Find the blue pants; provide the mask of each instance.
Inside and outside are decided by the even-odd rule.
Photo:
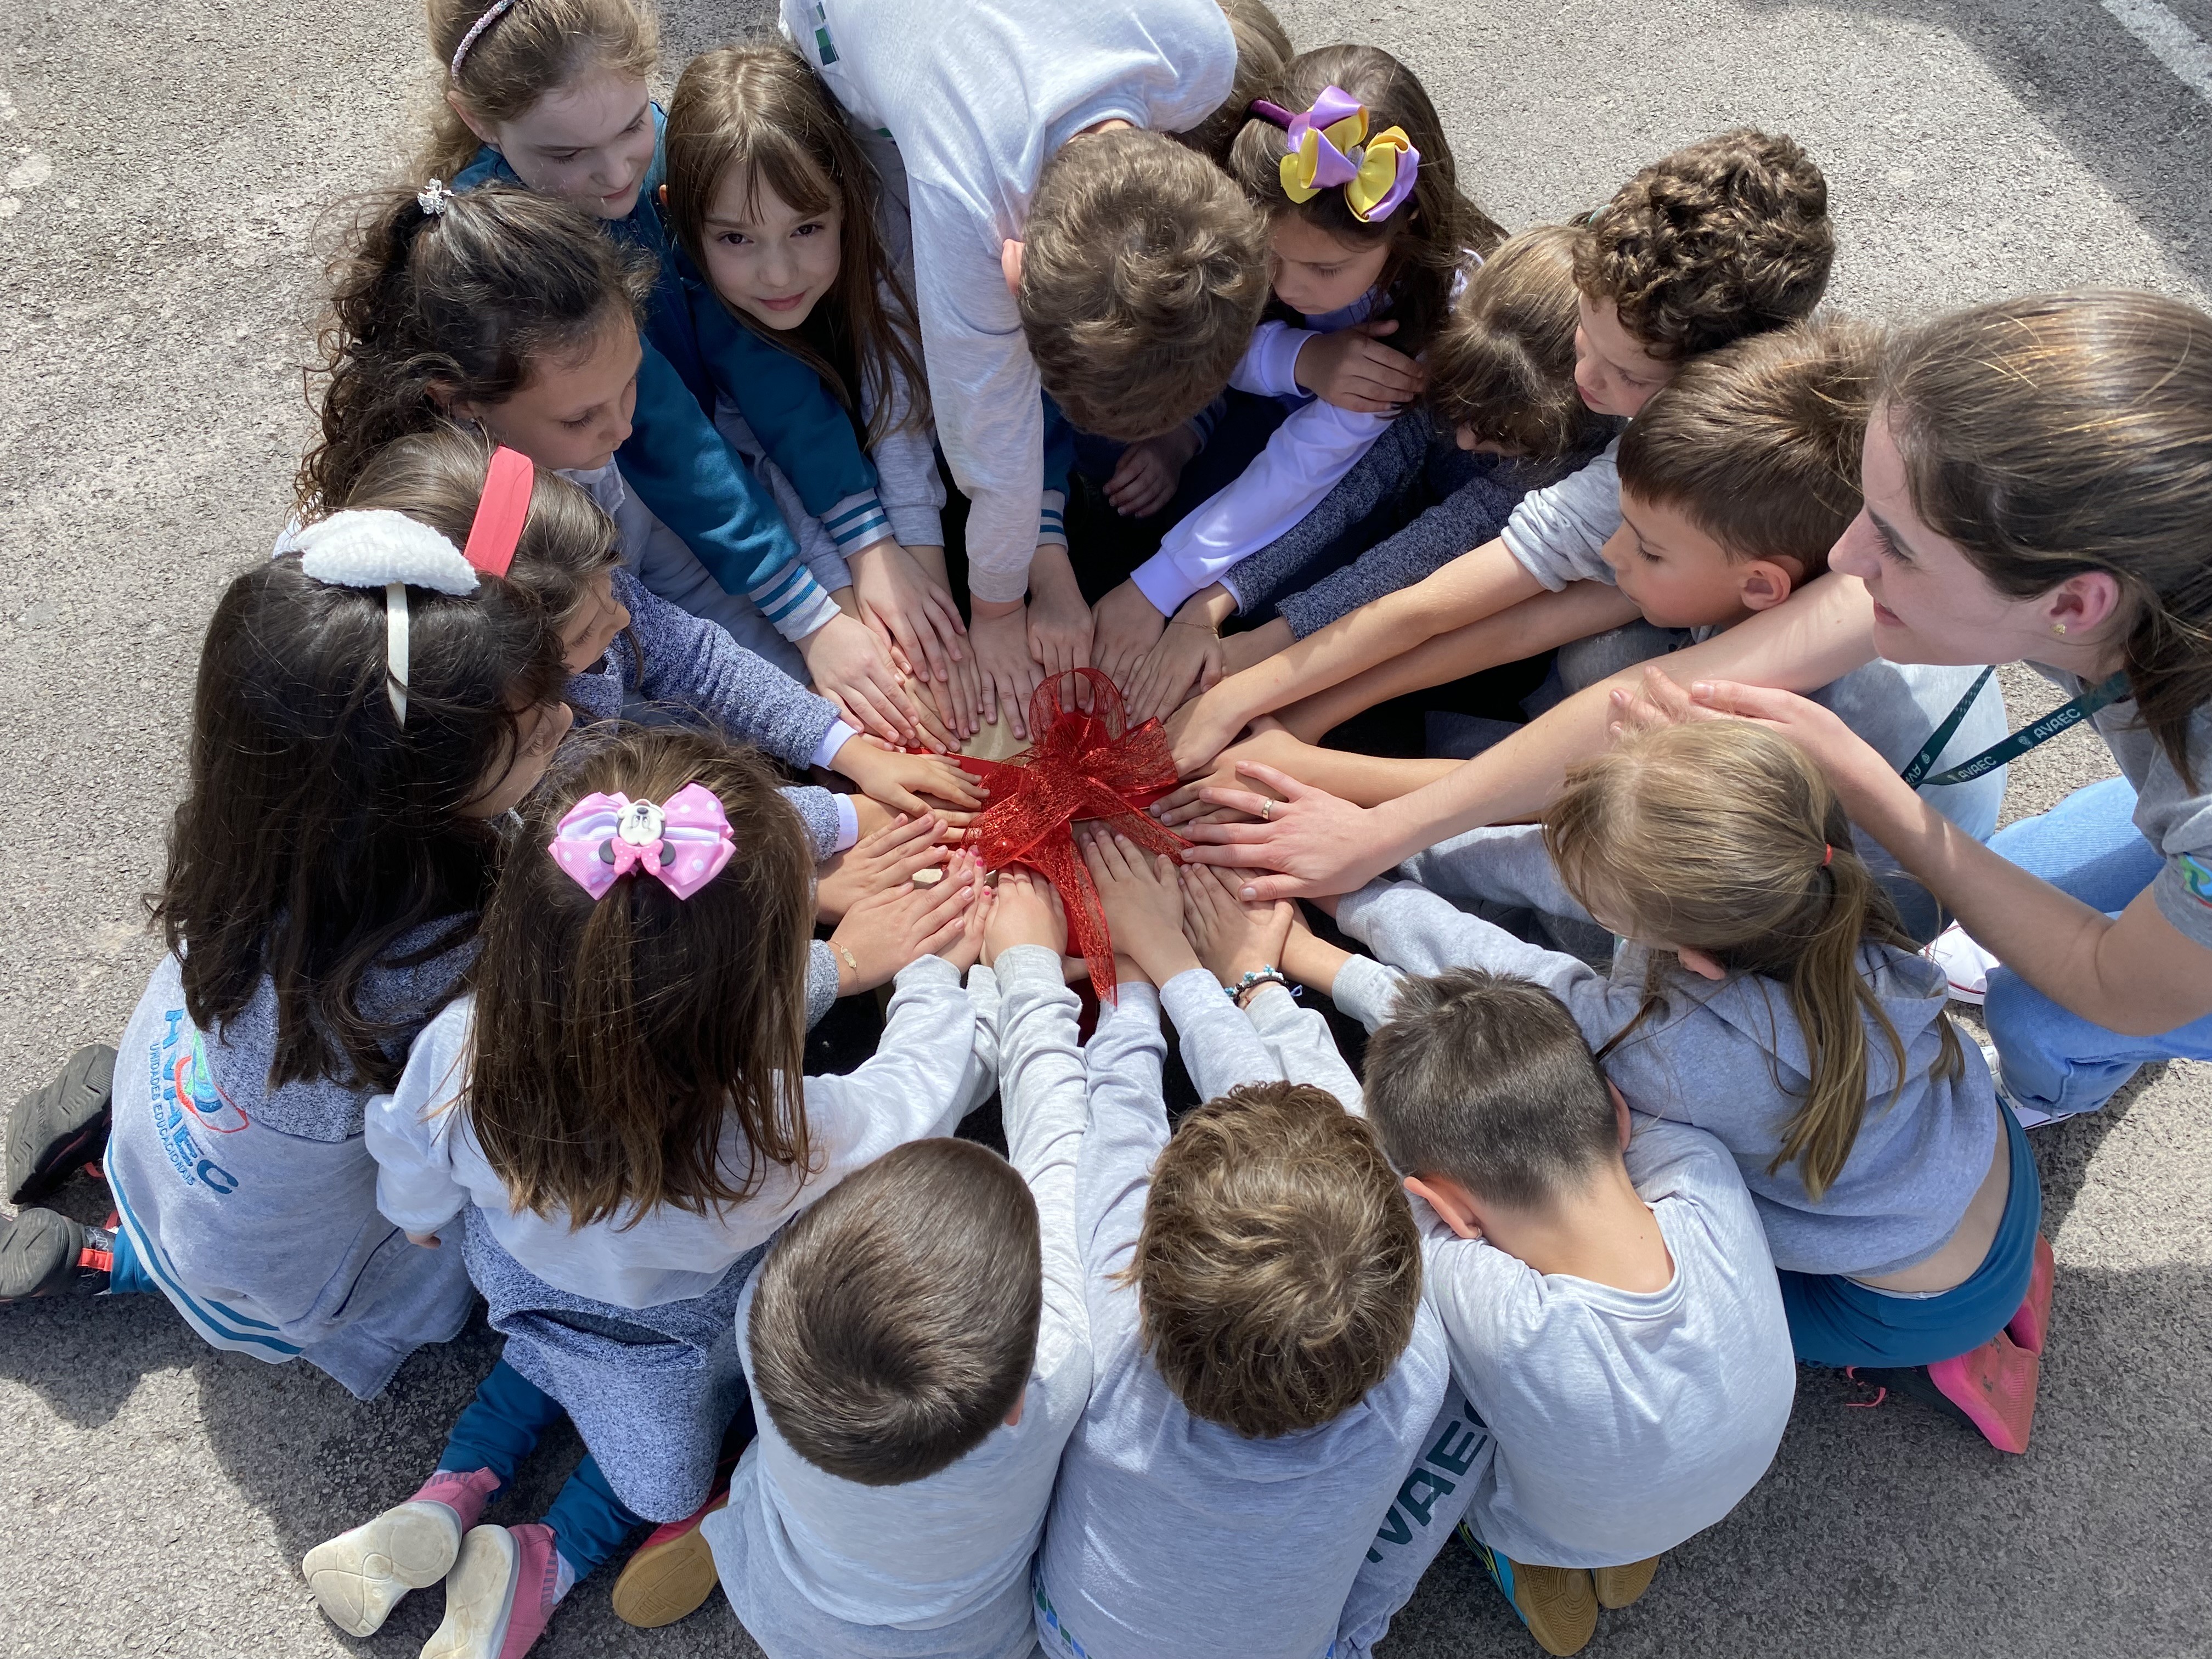
[[[160,1287],[137,1256],[127,1231],[119,1226],[114,1230],[108,1293],[112,1295],[157,1293]]]
[[[2033,1273],[2042,1208],[2038,1172],[2024,1132],[2010,1109],[1999,1106],[2010,1152],[2011,1187],[1999,1227],[1981,1267],[1962,1284],[1932,1297],[1917,1298],[1885,1295],[1841,1275],[1819,1275],[1785,1271],[1778,1274],[1796,1355],[1801,1362],[1835,1367],[1903,1368],[1923,1366],[1972,1352],[2002,1330],[2024,1302]]]
[[[2173,1058],[2212,1059],[2212,1014],[2161,1035],[2143,1036],[2114,1034],[2052,1001],[2008,968],[1991,974],[1984,1009],[1986,1024],[2002,1059],[2005,1091],[2015,1102],[2054,1118],[2098,1109],[2144,1064]],[[2085,903],[2115,916],[2152,883],[2164,860],[2131,822],[2136,794],[2126,780],[2115,778],[2078,790],[2050,811],[2000,830],[1990,842],[1992,849]]]
[[[501,1359],[485,1379],[452,1428],[437,1469],[465,1473],[487,1468],[498,1476],[502,1489],[510,1484],[522,1458],[533,1449],[544,1431],[564,1416],[561,1407]],[[617,1549],[641,1520],[617,1499],[588,1451],[561,1490],[542,1520],[552,1530],[557,1551],[580,1581]]]

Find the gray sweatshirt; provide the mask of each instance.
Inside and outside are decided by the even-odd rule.
[[[1933,1076],[1948,988],[1940,969],[1895,948],[1863,946],[1862,968],[1905,1048],[1907,1066],[1900,1090],[1887,1043],[1867,1021],[1868,1106],[1852,1151],[1840,1174],[1817,1203],[1808,1195],[1795,1163],[1768,1170],[1810,1080],[1805,1043],[1779,982],[1740,973],[1715,984],[1677,970],[1664,987],[1665,1005],[1607,1057],[1604,1068],[1635,1109],[1705,1128],[1729,1149],[1759,1208],[1776,1266],[1794,1272],[1873,1277],[1899,1272],[1934,1255],[1954,1231],[1990,1167],[2000,1125],[1989,1072],[1973,1043],[1962,1043],[1964,1073],[1947,1081]],[[1374,883],[1342,902],[1339,926],[1405,972],[1428,975],[1456,966],[1484,967],[1541,984],[1565,1002],[1595,1049],[1627,1026],[1642,1002],[1648,951],[1624,941],[1608,977],[1575,957],[1532,946],[1417,884]],[[1397,977],[1379,963],[1356,957],[1338,976],[1334,1000],[1372,1029],[1389,1018]]]

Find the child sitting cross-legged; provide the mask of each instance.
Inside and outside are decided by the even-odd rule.
[[[1293,969],[1378,1027],[1366,1054],[1367,1108],[1380,1141],[1423,1205],[1426,1295],[1444,1324],[1464,1413],[1455,1442],[1449,1403],[1432,1453],[1376,1540],[1345,1618],[1346,1652],[1366,1655],[1462,1515],[1468,1539],[1540,1644],[1554,1655],[1577,1652],[1592,1635],[1600,1606],[1623,1607],[1643,1593],[1662,1553],[1723,1517],[1765,1472],[1790,1416],[1795,1381],[1789,1334],[1758,1212],[1724,1146],[1698,1128],[1632,1113],[1596,1065],[1572,1016],[1542,985],[1477,969],[1407,979],[1297,931],[1287,951]]]
[[[1089,1120],[1079,1162],[1076,1202],[1093,1352],[1091,1395],[1065,1455],[1036,1578],[1036,1632],[1046,1653],[1108,1659],[1195,1659],[1232,1651],[1313,1659],[1329,1654],[1360,1563],[1433,1422],[1448,1381],[1443,1334],[1420,1298],[1420,1250],[1410,1208],[1370,1130],[1322,1086],[1284,1076],[1288,1047],[1268,1042],[1222,990],[1223,978],[1244,986],[1257,1019],[1319,1022],[1296,1011],[1271,969],[1288,916],[1243,927],[1218,884],[1206,909],[1211,973],[1183,933],[1184,905],[1173,864],[1097,836],[1085,850],[1115,941],[1121,983],[1087,1051]],[[1172,1139],[1161,1088],[1160,1004],[1154,981],[1192,1002],[1184,1053],[1203,1091],[1233,1083],[1186,1116]]]
[[[1077,999],[1060,971],[1066,929],[1049,885],[1018,869],[1001,875],[985,936],[992,965],[970,970],[970,994],[1000,1031],[1000,1085],[1010,1160],[969,1141],[932,1138],[898,1148],[849,1177],[781,1234],[735,1315],[760,1431],[732,1480],[730,1503],[702,1528],[734,1613],[768,1655],[1023,1659],[1035,1650],[1029,1577],[1063,1448],[1088,1395],[1091,1369],[1074,1188],[1086,1107]]]

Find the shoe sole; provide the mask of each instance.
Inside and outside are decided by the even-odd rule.
[[[2043,1352],[2048,1332],[2049,1310],[2055,1274],[2055,1257],[2046,1237],[2038,1234],[2029,1292],[2005,1329],[2018,1346],[2039,1356]]]
[[[1618,1609],[1632,1605],[1645,1593],[1653,1580],[1661,1558],[1656,1556],[1637,1563],[1593,1569],[1591,1576],[1596,1601],[1602,1609]]]
[[[78,1224],[50,1210],[29,1207],[0,1227],[0,1304],[54,1295],[69,1288],[72,1278],[71,1270],[84,1244],[84,1229]]]
[[[700,1528],[696,1528],[658,1547],[641,1547],[625,1565],[611,1590],[611,1604],[616,1615],[634,1628],[658,1628],[679,1621],[700,1608],[719,1583],[719,1574],[711,1550]]]
[[[1458,1529],[1539,1646],[1556,1659],[1571,1659],[1593,1639],[1598,1615],[1591,1574],[1586,1570],[1558,1568],[1514,1563],[1484,1545],[1464,1522]]]
[[[455,1565],[447,1577],[447,1604],[443,1621],[420,1652],[420,1659],[498,1659],[511,1618],[520,1571],[520,1549],[506,1528],[486,1525],[472,1528],[463,1540]]]
[[[2027,1450],[2039,1376],[2039,1357],[2019,1346],[2002,1331],[1991,1342],[1969,1353],[1929,1366],[1929,1381],[1968,1418],[1988,1442],[2001,1451],[2020,1455]]]
[[[429,1513],[431,1504],[410,1503],[395,1507],[367,1523],[312,1549],[303,1559],[301,1571],[327,1620],[343,1632],[356,1638],[368,1637],[380,1628],[394,1606],[411,1590],[426,1588],[444,1579],[455,1565],[461,1541],[457,1521]]]
[[[115,1050],[105,1045],[91,1045],[76,1052],[53,1081],[20,1099],[10,1112],[7,1136],[7,1171],[11,1189],[9,1202],[18,1206],[36,1202],[68,1182],[84,1162],[104,1146],[110,1118]]]

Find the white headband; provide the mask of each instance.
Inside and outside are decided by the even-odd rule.
[[[299,553],[303,574],[322,583],[354,588],[383,587],[386,611],[387,691],[397,720],[404,726],[406,719],[410,646],[410,617],[406,590],[410,585],[457,596],[475,592],[479,574],[447,537],[404,514],[386,509],[343,510],[303,528],[289,529],[276,545],[276,554]]]

